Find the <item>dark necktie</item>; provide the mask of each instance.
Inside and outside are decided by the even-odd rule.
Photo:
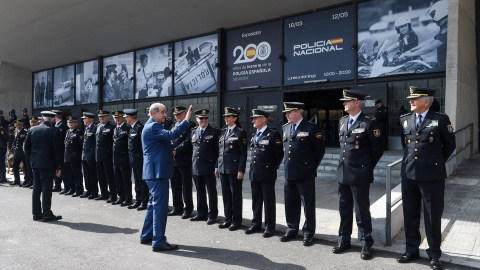
[[[416,127],[417,131],[418,130],[422,122],[422,115],[420,115],[422,114],[418,115],[418,121]]]
[[[202,138],[204,131],[202,128],[200,131],[200,138]]]
[[[294,134],[296,126],[296,125],[295,123],[292,127],[291,132],[292,136]]]
[[[350,128],[352,125],[354,121],[354,120],[352,117],[349,121],[347,129],[351,129]]]
[[[258,141],[258,140],[261,134],[260,130],[258,133],[257,131],[256,138],[257,143]]]

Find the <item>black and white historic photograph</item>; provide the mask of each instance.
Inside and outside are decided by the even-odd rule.
[[[446,66],[448,11],[448,0],[433,1],[429,0],[408,0],[404,1],[386,0],[374,0],[358,3],[358,78],[371,78],[391,75],[435,72],[444,71]]]
[[[98,79],[98,71],[99,69],[98,64],[98,60],[91,61],[85,62],[76,65],[76,96],[77,104],[83,104],[98,103],[98,88],[99,84]]]
[[[33,74],[33,80],[34,78],[33,87],[33,109],[39,108],[52,107],[53,86],[52,81],[52,70],[48,70],[46,71],[38,72]]]
[[[63,106],[74,105],[75,92],[74,71],[74,65],[70,65],[59,68],[54,69],[54,91],[53,106],[56,107]]]
[[[159,46],[137,51],[136,52],[136,63],[135,67],[136,71],[136,85],[135,98],[140,99],[156,97],[172,96],[172,82],[171,78],[172,62],[172,44],[166,44]]]
[[[216,92],[218,88],[218,73],[217,69],[218,57],[218,38],[216,33],[212,35],[176,42],[175,45],[175,81],[174,83],[175,95],[185,95],[195,93],[207,93]]]
[[[104,59],[103,66],[103,101],[107,102],[123,100],[133,100],[133,87],[134,81],[133,73],[134,65],[133,61],[134,57],[134,52],[129,52],[124,54],[112,56]]]

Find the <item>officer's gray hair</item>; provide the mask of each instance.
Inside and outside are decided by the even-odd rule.
[[[43,121],[46,122],[50,123],[54,121],[54,117],[51,117],[43,116]]]
[[[359,100],[359,108],[362,109],[363,109],[365,105],[365,101],[363,100]]]
[[[432,104],[434,100],[434,97],[432,96],[425,96],[424,99],[428,99],[429,101],[429,106],[428,104],[429,108]]]
[[[151,117],[153,112],[157,112],[158,113],[160,109],[161,106],[166,107],[161,103],[155,103],[151,105],[149,109],[149,116]]]

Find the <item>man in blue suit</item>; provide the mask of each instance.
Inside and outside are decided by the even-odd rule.
[[[144,159],[143,172],[143,178],[147,183],[151,197],[148,205],[143,228],[140,240],[141,244],[152,244],[152,249],[154,252],[174,250],[178,249],[178,245],[172,245],[166,242],[165,232],[167,219],[169,194],[169,181],[173,176],[174,167],[173,148],[171,141],[175,139],[185,132],[190,126],[189,119],[190,121],[192,105],[189,109],[185,118],[175,129],[171,130],[165,129],[162,125],[166,119],[166,107],[160,103],[155,103],[150,106],[149,111],[150,118],[145,124],[142,135],[142,143]]]

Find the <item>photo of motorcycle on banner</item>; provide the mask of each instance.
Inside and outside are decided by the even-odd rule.
[[[74,105],[75,92],[74,71],[74,65],[70,65],[59,68],[54,69],[54,91],[53,106],[56,107]]]
[[[429,0],[407,0],[403,1],[385,0],[374,0],[358,3],[358,78],[372,78],[393,75],[438,72],[445,71],[446,65],[448,10],[448,0],[433,1]]]
[[[350,80],[354,78],[354,61],[355,51],[351,49],[355,46],[354,36],[355,38],[355,17],[353,4],[338,7],[284,19],[284,85],[291,85],[332,81]]]
[[[99,86],[98,77],[98,60],[94,60],[87,62],[81,63],[76,65],[76,98],[77,104],[83,104],[98,103],[98,84]]]
[[[41,108],[52,107],[53,87],[52,80],[52,76],[53,72],[54,71],[50,70],[39,72],[33,74],[33,109]]]
[[[103,66],[103,102],[109,102],[123,100],[133,100],[133,81],[134,77],[133,73],[134,69],[134,65],[133,60],[134,56],[134,52],[127,53],[110,57],[104,59]]]
[[[282,25],[280,20],[270,22],[252,26],[227,31],[226,36],[226,90],[231,90],[252,89],[273,87],[281,85],[281,73],[282,63],[281,59]]]
[[[172,95],[172,75],[172,44],[167,44],[142,50],[136,51],[136,63],[135,67],[136,71],[136,83],[135,98],[140,99],[156,97],[164,97]]]
[[[175,95],[184,95],[196,93],[211,93],[216,92],[219,87],[218,84],[218,69],[217,65],[218,61],[218,38],[216,33],[211,35],[182,41],[175,43],[175,66],[174,87]]]

